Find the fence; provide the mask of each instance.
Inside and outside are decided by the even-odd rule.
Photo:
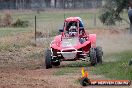
[[[30,25],[29,27],[23,28],[13,28],[8,27],[0,28],[1,29],[8,32],[12,32],[10,34],[18,33],[19,35],[19,32],[24,32],[28,30],[31,30],[33,34],[35,27],[35,15],[36,17],[36,30],[37,44],[44,45],[46,47],[47,44],[48,46],[52,39],[52,35],[53,36],[57,35],[60,28],[62,28],[63,24],[65,18],[72,16],[76,16],[81,17],[84,23],[84,26],[86,30],[90,31],[90,29],[109,29],[121,29],[128,28],[129,26],[129,24],[124,21],[120,22],[117,22],[115,26],[108,26],[104,25],[100,22],[99,18],[98,18],[100,14],[99,9],[73,9],[71,10],[67,9],[63,10],[53,9],[48,9],[50,10],[41,11],[38,13],[37,11],[27,10],[9,10],[9,14],[10,12],[12,19],[13,17],[13,21],[17,20],[18,18],[25,21],[29,21]],[[128,12],[126,12],[121,16],[128,20],[127,14],[126,13]],[[0,11],[0,16],[4,14],[4,12],[2,11]],[[0,34],[2,34],[2,35],[6,34],[5,32]],[[33,37],[33,41],[34,43],[34,39]],[[9,28],[9,31],[8,30]]]
[[[6,9],[11,11],[15,9],[16,10],[14,14],[13,12],[14,17],[12,18],[16,18],[19,15],[21,19],[27,20],[33,25],[31,25],[34,29],[34,17],[36,14],[37,26],[37,31],[39,31],[45,34],[51,35],[55,35],[60,27],[63,25],[63,22],[66,17],[73,16],[77,16],[81,17],[85,24],[85,28],[87,29],[94,28],[99,28],[106,27],[100,21],[98,17],[99,17],[100,13],[100,9],[103,5],[105,2],[105,0],[0,0],[0,9]],[[117,23],[118,27],[126,27],[129,25],[123,21],[124,22],[119,22]],[[122,16],[126,17],[125,18],[127,17],[126,14]],[[51,8],[50,10],[47,8]],[[27,9],[27,13],[26,11]],[[36,12],[37,10],[37,14]]]
[[[20,19],[29,21],[33,30],[34,26],[34,18],[36,14],[37,26],[37,31],[39,31],[45,33],[57,33],[56,31],[63,26],[63,22],[66,17],[74,16],[81,17],[84,22],[84,25],[86,29],[98,28],[111,27],[113,26],[106,26],[101,23],[99,19],[100,11],[99,9],[73,9],[71,10],[67,9],[63,10],[62,8],[62,10],[54,9],[48,9],[50,10],[41,11],[40,10],[38,14],[38,11],[26,10],[10,10],[8,11],[11,15],[13,18],[14,19],[16,19],[20,18]],[[120,22],[117,22],[115,26],[118,27],[122,28],[123,27],[127,27],[130,25],[124,21]],[[129,21],[126,13],[128,12],[124,12],[125,13],[121,16]],[[6,12],[1,11],[0,14],[4,13]]]
[[[81,17],[85,24],[85,26],[87,29],[90,28],[102,27],[106,26],[102,24],[99,19],[99,16],[101,12],[100,13],[100,9],[70,9],[72,10],[66,9],[50,9],[43,11],[39,11],[39,12],[36,10],[28,10],[22,9],[24,10],[4,10],[0,11],[0,16],[2,17],[1,15],[7,12],[8,13],[10,13],[13,17],[15,19],[19,18],[30,21],[31,24],[34,25],[34,17],[36,14],[37,20],[38,29],[46,29],[48,26],[52,28],[49,29],[59,28],[58,27],[64,24],[63,23],[63,22],[66,17],[75,16]],[[129,24],[124,21],[120,22],[117,22],[117,25],[120,26],[127,25]],[[126,10],[121,16],[128,21],[129,21],[128,18]],[[51,27],[52,25],[54,27]],[[50,26],[49,25],[50,23]],[[44,27],[45,26],[47,27]]]

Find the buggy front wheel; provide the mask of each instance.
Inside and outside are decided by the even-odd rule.
[[[90,48],[90,58],[91,66],[95,66],[97,63],[96,52],[95,48]]]
[[[45,63],[46,69],[52,68],[52,63],[51,59],[52,59],[51,55],[51,51],[50,50],[46,50],[45,55]]]

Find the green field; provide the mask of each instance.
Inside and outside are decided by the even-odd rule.
[[[64,20],[66,17],[75,16],[81,17],[84,23],[85,28],[86,30],[89,29],[107,29],[111,28],[110,29],[114,27],[115,28],[119,28],[121,29],[128,28],[129,23],[128,25],[125,21],[120,22],[116,22],[118,23],[114,26],[108,26],[104,25],[100,22],[99,18],[98,18],[101,12],[99,11],[98,10],[95,14],[93,11],[87,11],[89,10],[83,11],[85,10],[80,11],[82,10],[68,11],[64,11],[60,10],[62,11],[46,11],[40,12],[38,15],[36,11],[22,12],[20,11],[10,12],[11,17],[13,18],[13,22],[14,22],[18,19],[24,20],[25,21],[29,21],[29,27],[23,28],[6,27],[0,27],[0,37],[9,36],[10,36],[23,32],[34,31],[35,17],[36,15],[37,19],[37,31],[40,32],[44,33],[48,33],[52,35],[56,35],[58,33],[58,29],[62,28]],[[124,12],[122,15],[122,17],[128,20],[127,13],[128,12]],[[4,15],[4,13],[2,12],[0,12],[0,17],[3,17]],[[95,16],[96,13],[96,18]],[[96,22],[96,26],[95,24]]]
[[[37,20],[37,31],[44,32],[42,33],[47,33],[51,34],[50,33],[54,35],[54,33],[58,33],[58,29],[62,28],[64,19],[71,16],[76,16],[81,17],[84,23],[85,29],[89,29],[93,28],[95,29],[100,28],[98,29],[107,28],[112,28],[107,26],[106,26],[101,23],[98,17],[99,17],[99,16],[101,12],[100,11],[96,11],[97,12],[95,13],[94,13],[95,11],[83,10],[82,11],[80,10],[74,10],[76,11],[70,10],[72,11],[67,10],[63,10],[59,11],[46,11],[40,12],[38,15],[37,12],[33,11],[26,12],[18,11],[14,12],[10,12],[12,19],[13,17],[13,22],[15,22],[19,17],[21,20],[25,20],[30,22],[30,26],[27,28],[10,28],[4,27],[6,28],[0,28],[0,34],[1,38],[3,36],[9,35],[7,34],[11,35],[15,34],[19,32],[24,32],[31,29],[32,30],[34,30],[34,26],[35,22],[34,19],[36,14]],[[122,27],[120,28],[128,27],[128,24],[124,21],[122,22],[117,22],[117,25],[114,27]],[[127,14],[126,13],[128,12],[124,12],[124,14],[122,14],[122,17],[128,20]],[[3,17],[4,15],[4,13],[0,13],[0,17]]]
[[[111,59],[115,58],[116,60],[117,61],[109,62],[104,62],[103,64],[95,66],[97,67],[92,70],[93,74],[102,75],[102,74],[106,76],[107,78],[116,79],[127,79],[132,80],[132,64],[130,67],[129,64],[130,59],[132,59],[132,51],[126,51],[118,53],[117,53],[104,57],[107,58],[113,58]]]
[[[113,58],[111,59],[115,58],[116,60],[117,61],[107,62],[103,62],[103,64],[98,64],[97,66],[90,68],[88,67],[90,67],[90,63],[88,62],[73,62],[69,64],[63,66],[57,70],[54,74],[55,75],[67,75],[72,73],[73,74],[77,73],[77,72],[81,73],[81,67],[85,67],[85,69],[90,69],[87,71],[91,74],[88,75],[96,74],[94,75],[102,75],[106,77],[104,78],[113,79],[125,79],[132,80],[132,65],[130,66],[129,67],[129,62],[132,57],[132,51],[127,51],[125,52],[117,53],[109,55],[104,57],[105,59],[108,58]]]
[[[31,28],[27,27],[29,28],[13,28],[7,27],[9,28],[0,28],[0,37],[10,36],[17,35],[19,33],[27,32],[31,31]]]
[[[84,22],[84,25],[86,29],[100,28],[104,28],[109,27],[104,25],[100,22],[100,21],[98,17],[99,17],[100,13],[98,10],[97,13],[92,12],[94,11],[87,11],[89,10],[84,11],[78,10],[74,10],[76,11],[46,11],[40,12],[38,15],[35,11],[33,12],[12,12],[10,13],[13,19],[13,21],[17,20],[19,17],[21,20],[25,20],[30,22],[30,30],[31,28],[33,31],[34,27],[34,19],[36,14],[37,20],[37,31],[40,31],[44,33],[51,33],[55,31],[59,31],[57,30],[63,26],[63,22],[66,17],[75,16],[81,17]],[[1,37],[2,36],[7,34],[8,36],[8,33],[12,34],[14,33],[10,33],[10,30],[9,28],[0,28],[1,33]],[[128,24],[124,21],[122,22],[117,22],[117,23],[116,27],[120,27],[120,28],[128,26]],[[13,29],[13,31],[17,33],[18,31],[22,32],[20,31],[28,30],[29,28],[12,28],[11,30]],[[126,12],[123,12],[125,13],[121,16],[124,18],[128,19]],[[1,17],[5,14],[1,13],[0,12],[0,17]],[[6,31],[2,29],[7,29]],[[18,30],[21,29],[23,30]],[[96,16],[94,15],[96,14]]]

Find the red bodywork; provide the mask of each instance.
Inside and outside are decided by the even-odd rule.
[[[65,19],[63,28],[63,32],[61,32],[61,35],[59,35],[55,36],[54,40],[52,41],[50,46],[52,54],[52,57],[54,57],[58,59],[65,60],[78,60],[80,58],[84,58],[89,55],[89,51],[91,47],[96,47],[96,34],[90,34],[86,33],[83,27],[80,27],[81,21],[79,17],[70,17],[66,19]],[[76,35],[71,37],[71,36],[68,35],[70,34],[66,34],[69,30],[70,26],[73,26],[73,23],[75,27],[76,25],[77,30]]]

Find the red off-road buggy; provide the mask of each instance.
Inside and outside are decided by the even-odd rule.
[[[96,47],[96,34],[87,34],[84,29],[83,24],[83,23],[80,17],[70,17],[65,19],[63,29],[60,29],[60,35],[55,36],[54,40],[52,41],[50,45],[50,49],[48,49],[45,53],[45,61],[46,69],[51,68],[53,67],[51,66],[59,66],[61,61],[68,61],[83,60],[87,60],[89,56],[90,58],[90,60],[89,60],[92,66],[96,65],[98,63],[102,63],[102,60],[103,52],[101,47]]]

